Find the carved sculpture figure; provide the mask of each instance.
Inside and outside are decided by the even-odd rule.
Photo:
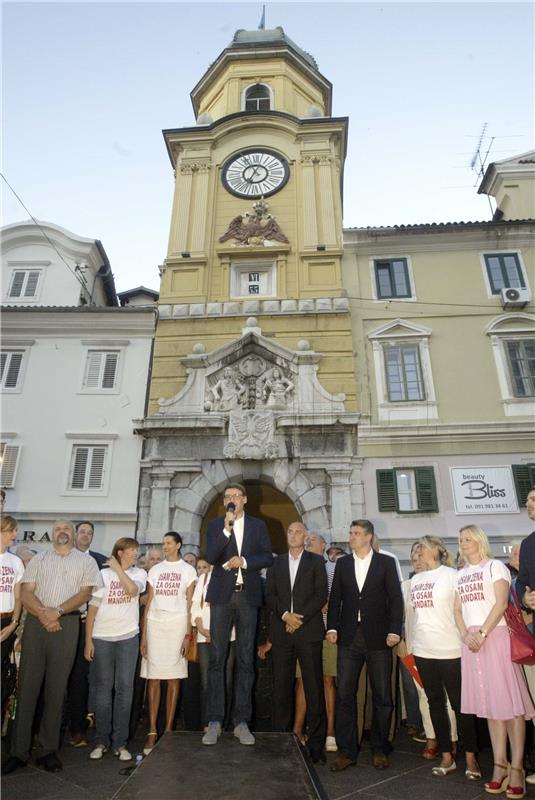
[[[254,213],[245,212],[232,219],[227,230],[219,239],[220,244],[231,239],[242,245],[256,245],[273,240],[285,243],[290,243],[273,215],[267,213],[268,205],[262,197],[257,203],[253,204]]]
[[[282,374],[280,370],[275,368],[271,371],[271,376],[265,380],[263,390],[263,398],[268,408],[277,409],[285,408],[288,401],[288,394],[294,389],[294,384]]]
[[[212,408],[216,411],[229,411],[238,407],[247,391],[247,387],[239,380],[231,368],[227,367],[223,372],[223,374],[219,381],[210,389],[210,391],[214,400]]]

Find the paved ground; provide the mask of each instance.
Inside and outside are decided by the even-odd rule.
[[[444,778],[437,778],[431,775],[432,763],[423,760],[420,755],[423,745],[414,743],[402,730],[397,737],[395,750],[390,756],[391,768],[380,773],[370,766],[367,746],[363,748],[358,765],[340,773],[329,772],[328,765],[315,767],[327,800],[437,800],[480,800],[488,798],[481,782],[467,781],[464,777],[464,765],[460,764],[458,770]],[[62,772],[51,775],[31,765],[2,779],[2,800],[110,800],[124,794],[125,783],[129,777],[120,774],[120,770],[129,767],[108,754],[100,762],[90,762],[88,748],[75,749],[67,745],[59,753],[65,767]],[[200,786],[210,761],[210,775],[217,771],[213,759],[218,753],[225,757],[224,747],[210,749],[210,757],[200,743],[192,758],[191,747],[180,748],[181,735],[191,739],[198,734],[175,734],[176,747],[170,756],[175,766],[178,762],[184,775],[197,775]],[[254,775],[246,782],[241,793],[222,785],[220,789],[220,800],[249,800],[256,796]],[[169,795],[165,788],[167,771],[159,765],[155,779],[146,794],[135,796],[153,800],[161,800]],[[174,783],[174,797],[178,800],[196,800],[197,793],[187,789],[185,785]],[[480,756],[484,777],[488,778],[491,767],[491,754],[487,748]],[[133,743],[132,752],[139,752],[142,747],[142,737]],[[277,800],[285,800],[280,782],[274,780],[278,786]],[[535,787],[529,786],[527,796],[535,798]],[[139,773],[150,766],[147,759]],[[184,764],[180,766],[180,752],[182,748]],[[259,739],[270,734],[259,734]],[[169,741],[164,748],[169,751]],[[149,759],[157,757],[156,751]],[[335,756],[329,754],[329,762]],[[163,755],[164,745],[162,740],[161,747]]]

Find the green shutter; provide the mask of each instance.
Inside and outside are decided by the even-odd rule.
[[[512,469],[516,492],[519,505],[522,508],[525,504],[529,493],[535,486],[535,464],[527,464],[523,465],[512,465]]]
[[[418,511],[438,512],[438,504],[434,471],[432,467],[416,467],[414,469],[418,507]]]
[[[376,470],[376,475],[378,495],[378,507],[380,511],[397,511],[397,495],[395,479],[395,474],[393,470]]]

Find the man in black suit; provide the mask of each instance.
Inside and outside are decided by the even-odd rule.
[[[519,599],[531,610],[535,610],[535,530],[527,538],[523,540],[520,549],[520,558],[519,571],[516,583],[516,588]],[[528,494],[526,501],[526,508],[530,519],[535,521],[535,487]]]
[[[337,561],[329,602],[327,629],[327,640],[338,644],[336,722],[336,738],[339,754],[330,767],[332,771],[339,771],[356,763],[359,747],[357,740],[356,695],[360,673],[366,662],[372,690],[373,716],[371,735],[372,763],[376,769],[388,768],[388,754],[391,749],[388,737],[393,706],[391,686],[392,660],[392,648],[399,642],[403,617],[403,601],[394,559],[387,555],[375,552],[372,547],[374,528],[369,520],[354,520],[350,526],[349,543],[352,554]]]
[[[293,522],[287,529],[288,554],[278,556],[267,574],[266,587],[266,602],[271,611],[270,622],[270,639],[272,643],[273,675],[273,726],[275,731],[291,731],[293,718],[293,692],[297,658],[300,664],[308,715],[309,735],[308,749],[313,762],[325,761],[324,748],[326,729],[326,717],[323,687],[322,648],[325,631],[322,613],[328,594],[327,578],[323,558],[305,550],[306,529],[301,522]]]
[[[254,680],[254,647],[259,607],[263,603],[261,570],[271,566],[273,559],[268,531],[264,521],[244,515],[244,508],[247,501],[246,490],[241,484],[233,483],[226,486],[223,497],[226,514],[210,522],[207,531],[207,559],[213,566],[212,576],[208,587],[206,599],[211,609],[210,627],[211,645],[207,698],[208,729],[202,739],[203,745],[217,744],[225,714],[225,668],[232,625],[236,626],[236,671],[233,715],[234,733],[242,745],[255,745],[255,740],[248,726],[252,713],[252,691]]]

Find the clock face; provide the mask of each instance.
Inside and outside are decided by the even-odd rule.
[[[231,193],[239,197],[266,197],[280,190],[286,183],[289,177],[289,169],[287,161],[280,155],[273,151],[265,149],[249,149],[229,158],[223,167],[222,178],[225,188]]]

